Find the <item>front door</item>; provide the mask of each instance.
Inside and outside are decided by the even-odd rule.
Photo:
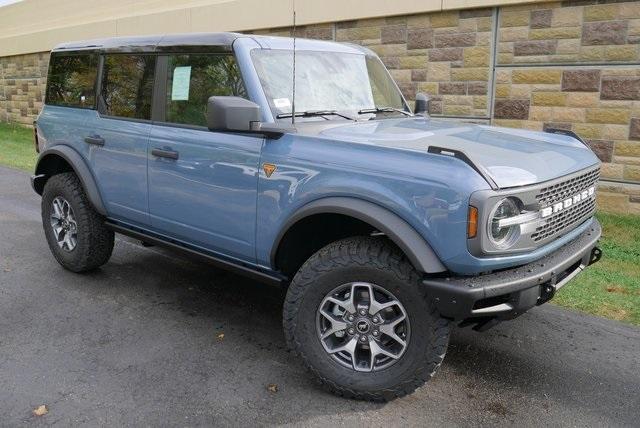
[[[232,258],[251,262],[255,260],[255,224],[258,169],[263,137],[213,132],[206,128],[206,108],[208,97],[215,95],[247,96],[233,55],[211,54],[162,55],[159,70],[167,69],[165,81],[158,91],[165,99],[163,121],[154,124],[151,129],[148,152],[149,208],[151,224],[156,231]]]
[[[107,54],[103,59],[102,77],[98,99],[98,112],[87,121],[84,140],[96,148],[90,151],[89,160],[109,216],[131,224],[148,225],[147,158],[149,133],[151,129],[151,109],[156,55]]]

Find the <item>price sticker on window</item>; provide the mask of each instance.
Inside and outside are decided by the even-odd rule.
[[[190,78],[191,72],[191,66],[181,66],[175,68],[173,74],[171,97],[171,101],[187,101],[189,98]]]

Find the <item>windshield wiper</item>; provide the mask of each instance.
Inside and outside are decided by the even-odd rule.
[[[354,118],[338,112],[338,111],[334,110],[309,110],[302,112],[296,112],[295,115],[297,117],[309,117],[326,116],[333,115],[341,117],[350,120],[357,120]],[[292,117],[292,113],[281,113],[276,116],[277,119],[284,118],[288,118]]]
[[[396,112],[401,113],[407,116],[413,116],[413,114],[404,110],[392,107],[376,107],[374,108],[362,109],[358,111],[358,114],[368,114],[377,113]]]

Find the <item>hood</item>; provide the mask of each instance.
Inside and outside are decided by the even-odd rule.
[[[296,123],[299,134],[313,134],[318,137],[357,143],[367,144],[411,151],[427,152],[430,146],[461,151],[478,167],[486,172],[499,188],[506,188],[543,182],[569,174],[596,164],[599,160],[590,149],[579,141],[569,136],[549,133],[422,118],[423,117],[379,120],[360,122],[325,122],[321,125],[310,123]]]

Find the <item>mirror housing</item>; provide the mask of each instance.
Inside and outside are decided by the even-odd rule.
[[[209,130],[214,131],[249,132],[254,131],[260,128],[260,106],[253,102],[243,98],[234,96],[213,96],[208,99],[206,119]]]
[[[426,94],[421,92],[416,94],[416,97],[414,110],[414,114],[419,115],[428,116],[429,107],[430,101],[430,97]]]

